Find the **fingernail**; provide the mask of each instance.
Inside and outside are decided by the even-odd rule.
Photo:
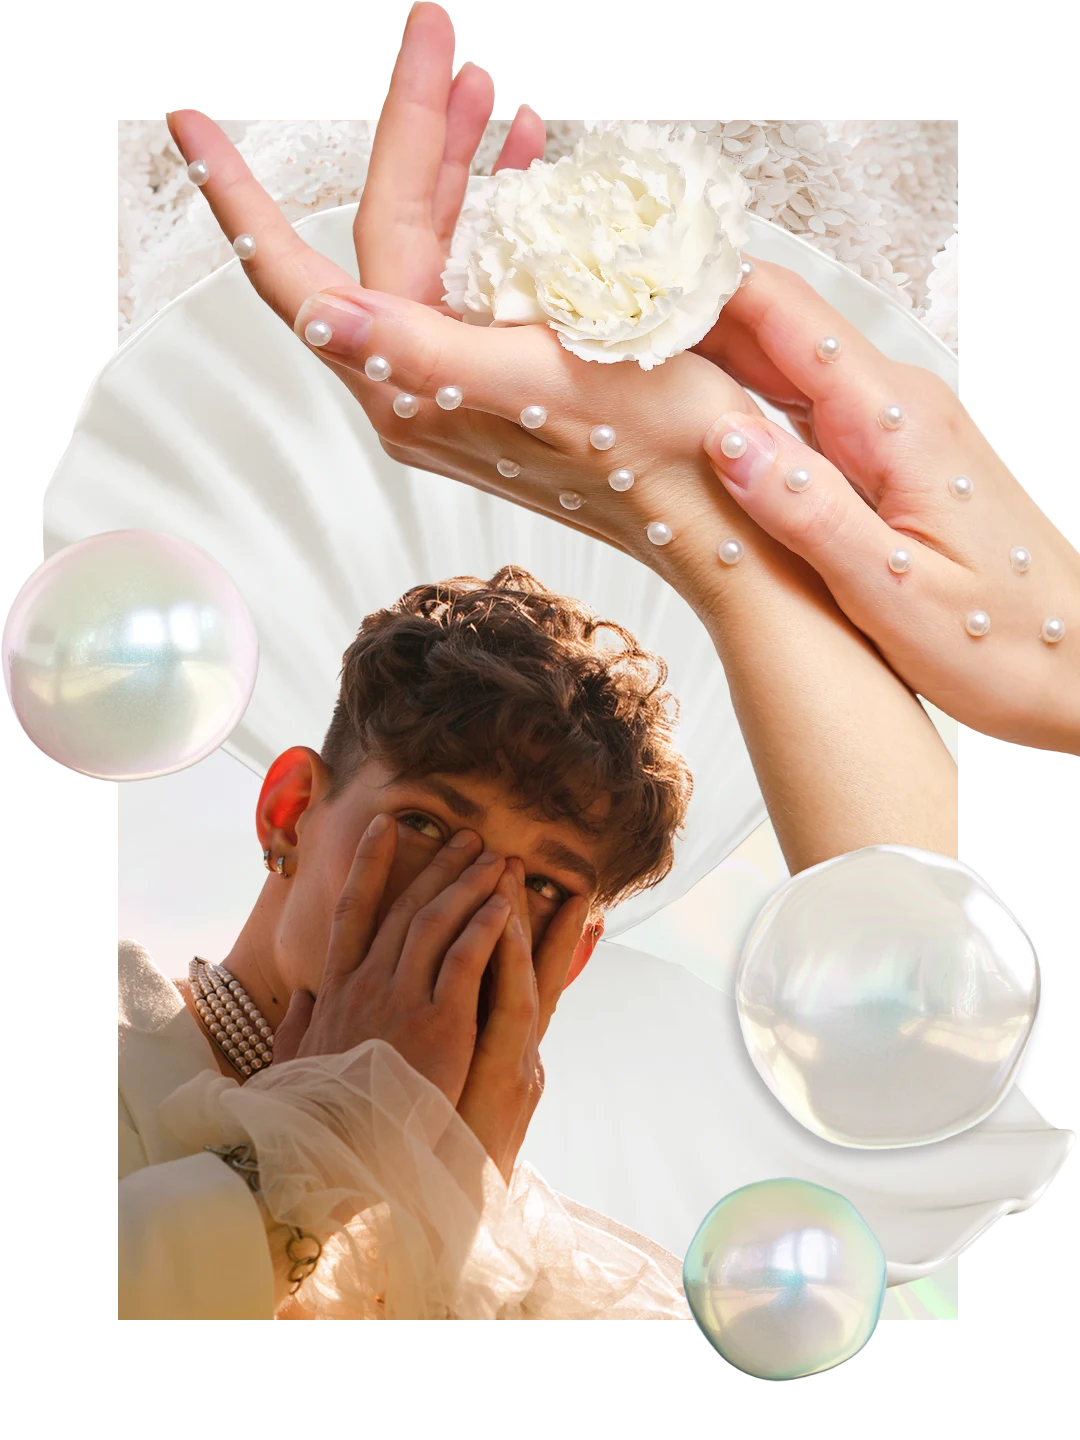
[[[307,299],[300,308],[294,326],[294,331],[310,345],[323,353],[353,359],[367,341],[372,327],[373,315],[361,304],[338,296],[316,295]]]
[[[776,442],[770,432],[755,424],[744,415],[733,413],[720,416],[704,438],[704,448],[716,465],[733,484],[741,488],[746,488],[761,477],[769,468],[776,456]]]
[[[390,817],[384,813],[380,813],[373,818],[368,827],[367,832],[368,836],[374,837],[383,833],[389,828],[390,822]]]
[[[475,863],[479,865],[485,865],[494,863],[502,858],[497,852],[487,850],[480,855]]]
[[[455,833],[448,843],[448,848],[463,848],[469,845],[476,837],[475,832],[465,829]]]
[[[525,941],[526,937],[523,925],[519,916],[515,914],[510,923],[510,927],[512,931],[519,940]]]
[[[504,896],[498,895],[494,895],[487,903],[487,908],[496,911],[505,911],[509,909],[509,902]]]

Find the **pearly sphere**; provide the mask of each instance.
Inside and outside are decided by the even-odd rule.
[[[805,467],[795,467],[786,474],[785,481],[787,488],[795,493],[802,493],[811,486],[813,479],[812,474]]]
[[[612,472],[608,477],[609,486],[616,492],[624,492],[630,489],[635,482],[635,476],[633,471],[626,467],[620,467]]]
[[[818,342],[815,348],[818,358],[825,363],[831,363],[839,357],[842,348],[839,339],[833,336],[824,336]]]
[[[742,542],[734,538],[730,538],[720,543],[717,551],[718,557],[725,565],[732,566],[738,563],[744,556],[745,548]]]
[[[731,1192],[709,1212],[688,1248],[683,1269],[684,1289],[692,1314],[709,1342],[733,1366],[760,1379],[783,1380],[819,1373],[849,1360],[866,1344],[878,1324],[886,1288],[886,1261],[880,1244],[855,1207],[839,1193],[801,1179],[779,1178],[753,1183]]]
[[[547,410],[541,405],[528,405],[521,410],[519,418],[523,427],[530,429],[540,429],[547,421]]]
[[[506,478],[515,478],[520,474],[521,468],[518,463],[506,457],[498,459],[496,467],[500,475]]]
[[[651,543],[658,546],[666,545],[674,538],[672,528],[663,521],[653,521],[646,526],[646,534]]]
[[[973,483],[970,477],[963,475],[957,475],[950,478],[948,488],[955,498],[963,500],[969,499],[973,492]]]
[[[435,398],[437,405],[444,410],[454,410],[462,404],[464,394],[459,386],[449,385],[438,388]]]
[[[206,184],[211,176],[206,160],[198,159],[189,164],[186,172],[190,182],[200,188]]]
[[[878,415],[879,424],[884,428],[890,430],[896,430],[902,427],[905,422],[905,415],[903,410],[898,404],[889,404]]]
[[[389,362],[385,357],[373,354],[366,359],[364,366],[364,370],[366,377],[378,383],[384,382],[389,379],[392,373],[392,368]]]
[[[736,1004],[744,1040],[757,1071],[778,1100],[806,1129],[836,1144],[864,1149],[929,1144],[967,1130],[993,1112],[1011,1087],[1038,1010],[1039,974],[1034,947],[1016,920],[973,870],[946,856],[902,846],[882,845],[853,851],[803,871],[783,884],[762,909],[745,942],[736,981]]]
[[[232,247],[237,257],[244,261],[248,261],[255,257],[257,247],[254,237],[249,234],[245,233],[236,237]]]
[[[589,437],[589,442],[592,447],[602,451],[610,449],[616,442],[616,433],[614,428],[606,424],[600,424],[591,429]]]
[[[559,498],[560,504],[567,510],[577,510],[584,504],[584,498],[580,493],[572,491],[565,491],[560,493]]]
[[[888,559],[888,564],[891,571],[897,574],[904,574],[911,570],[913,561],[912,552],[905,547],[898,547],[889,552]]]
[[[984,610],[976,610],[967,614],[965,618],[965,628],[970,635],[975,638],[980,638],[988,634],[991,627],[991,621],[989,615]]]
[[[1009,554],[1010,565],[1013,571],[1020,573],[1025,573],[1029,570],[1031,563],[1031,556],[1029,551],[1023,547],[1016,546],[1011,548]]]
[[[92,536],[59,551],[30,576],[11,608],[3,635],[4,675],[9,697],[22,728],[43,752],[71,769],[103,780],[147,779],[178,771],[206,757],[228,738],[244,714],[254,687],[258,668],[258,642],[254,623],[240,592],[223,568],[204,551],[178,537],[147,530],[119,530]]]
[[[401,392],[394,398],[393,405],[394,413],[400,418],[414,418],[420,409],[420,402],[418,397],[408,392]]]
[[[1058,617],[1049,617],[1043,623],[1040,633],[1040,637],[1046,644],[1058,644],[1065,636],[1065,623]]]

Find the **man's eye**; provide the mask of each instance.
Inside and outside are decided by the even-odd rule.
[[[568,893],[562,886],[542,875],[528,876],[525,882],[526,886],[535,889],[543,898],[555,901],[561,904],[566,900]],[[544,893],[545,888],[549,893]]]
[[[400,822],[420,831],[422,827],[430,827],[424,833],[435,839],[442,840],[443,836],[440,828],[436,822],[428,816],[417,812],[412,812],[398,817]]]

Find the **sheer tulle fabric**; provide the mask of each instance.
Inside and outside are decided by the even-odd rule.
[[[508,1187],[474,1135],[442,1094],[382,1041],[368,1041],[344,1054],[289,1060],[243,1084],[205,1070],[163,1101],[160,1118],[193,1152],[205,1145],[251,1142],[258,1156],[261,1186],[270,1217],[323,1239],[324,1257],[298,1296],[317,1318],[525,1319],[530,1318],[687,1318],[686,1300],[651,1258],[628,1243],[573,1216],[531,1166],[519,1164]]]

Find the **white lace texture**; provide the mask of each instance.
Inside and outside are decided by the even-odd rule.
[[[163,1101],[160,1118],[194,1154],[204,1146],[250,1142],[257,1153],[262,1190],[271,1218],[317,1236],[324,1244],[324,1255],[298,1297],[318,1318],[397,1319],[686,1318],[689,1313],[682,1295],[651,1258],[621,1239],[572,1216],[538,1174],[525,1164],[517,1166],[509,1189],[482,1146],[442,1093],[383,1041],[368,1041],[343,1054],[286,1061],[240,1085],[207,1069]]]
[[[929,283],[938,256],[957,224],[957,127],[954,121],[742,121],[712,122],[712,138],[738,167],[752,190],[750,210],[796,233],[837,258],[914,312],[955,350],[955,308],[947,319]],[[190,181],[163,122],[124,121],[120,123],[119,314],[120,332],[146,321],[165,304],[233,256],[203,198]],[[224,125],[256,176],[291,219],[357,200],[365,182],[374,126],[362,121],[257,121]],[[489,124],[472,166],[473,174],[489,173],[507,132],[507,121]],[[549,123],[546,159],[568,154],[584,129],[584,121]]]

